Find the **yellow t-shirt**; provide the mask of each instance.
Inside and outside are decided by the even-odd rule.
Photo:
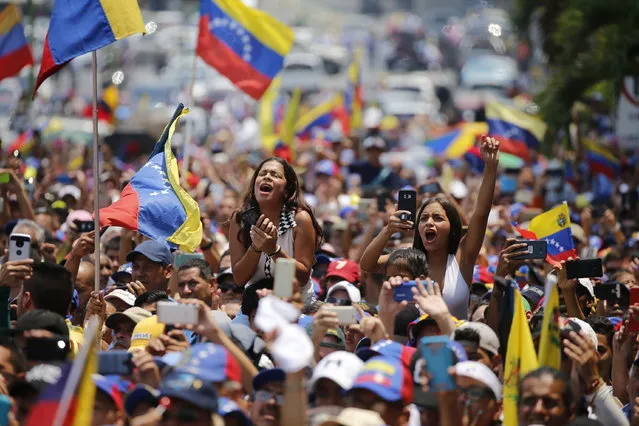
[[[65,321],[68,327],[69,331],[69,340],[72,352],[75,356],[77,354],[84,341],[83,334],[83,328],[78,326],[74,326],[67,318]]]

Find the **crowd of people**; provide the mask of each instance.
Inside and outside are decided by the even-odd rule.
[[[91,376],[96,389],[90,425],[338,425],[511,426],[503,415],[509,397],[503,390],[513,379],[517,383],[516,416],[519,425],[639,425],[639,342],[633,322],[639,320],[639,299],[632,299],[639,277],[638,192],[639,166],[632,151],[623,161],[616,180],[597,175],[580,155],[558,147],[550,158],[535,153],[520,169],[505,169],[499,165],[500,141],[487,136],[480,139],[482,166],[479,171],[461,161],[432,160],[425,178],[398,164],[384,165],[380,157],[399,148],[397,129],[369,128],[361,140],[327,132],[296,150],[272,158],[265,153],[232,156],[232,136],[219,132],[191,158],[182,185],[199,204],[204,231],[199,250],[193,254],[172,251],[164,241],[151,240],[128,229],[102,229],[99,248],[94,246],[94,231],[83,228],[93,220],[93,197],[99,192],[103,203],[113,202],[136,170],[115,160],[106,146],[101,154],[103,174],[93,177],[90,166],[69,172],[65,145],[45,146],[37,142],[30,153],[3,153],[0,186],[3,260],[0,274],[0,396],[0,424],[45,424],[41,404],[86,346],[90,324],[98,318],[98,373]],[[559,287],[560,369],[544,366],[505,378],[505,362],[509,338],[504,312],[513,310],[506,295],[515,286],[520,292],[536,351],[551,285]],[[521,260],[522,238],[513,222],[524,228],[529,220],[563,201],[568,202],[575,257],[603,259],[603,277],[570,279],[565,261]],[[274,283],[282,258],[294,261],[291,297],[277,297]],[[158,306],[191,305],[198,320],[163,324]],[[29,235],[32,248],[26,257],[10,260],[11,236]],[[397,208],[397,193],[414,189],[417,198],[415,214]],[[429,359],[424,345],[437,335],[453,355],[447,364],[443,347],[435,347]],[[395,293],[411,282],[410,296],[398,301]],[[125,360],[117,375],[110,360]],[[352,322],[339,312],[355,312]]]

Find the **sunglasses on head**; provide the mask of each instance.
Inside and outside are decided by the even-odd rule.
[[[326,299],[326,303],[328,303],[337,306],[351,306],[353,302],[349,299],[344,299],[338,298],[331,296]]]

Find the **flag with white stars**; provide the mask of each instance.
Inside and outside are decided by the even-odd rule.
[[[188,112],[181,103],[169,124],[165,129],[147,163],[141,168],[122,192],[119,200],[108,207],[100,210],[100,222],[102,226],[118,226],[135,231],[152,239],[165,242],[170,246],[191,253],[200,245],[202,234],[199,206],[180,185],[177,160],[171,149],[171,140],[179,118]]]

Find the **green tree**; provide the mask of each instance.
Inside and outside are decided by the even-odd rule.
[[[543,36],[543,49],[548,59],[551,74],[545,86],[536,99],[543,119],[554,128],[561,128],[570,122],[570,111],[575,102],[581,99],[586,92],[594,86],[612,87],[611,93],[618,94],[624,75],[639,75],[639,0],[517,0],[517,8],[514,20],[524,34],[535,19]]]

